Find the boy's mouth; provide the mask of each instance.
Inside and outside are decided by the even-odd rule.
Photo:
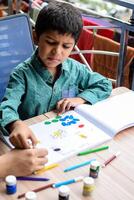
[[[56,62],[60,62],[60,59],[53,57],[48,57],[48,60],[51,61]]]

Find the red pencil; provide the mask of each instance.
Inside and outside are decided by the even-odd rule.
[[[118,152],[112,156],[102,164],[102,167],[105,167],[107,165],[119,155],[120,155],[120,152]]]
[[[48,188],[53,187],[51,186],[55,183],[51,183],[51,184],[46,185],[35,189],[31,191],[36,192],[38,192],[42,190],[44,190]],[[18,195],[18,199],[19,199],[25,196],[25,193]]]

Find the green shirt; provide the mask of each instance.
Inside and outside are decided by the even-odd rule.
[[[58,79],[53,83],[53,78],[50,72],[44,67],[42,62],[37,58],[37,50],[29,59],[22,63],[17,66],[12,73],[10,77],[9,83],[7,87],[5,95],[0,105],[1,123],[2,128],[11,122],[19,119],[24,120],[44,113],[52,110],[56,108],[56,103],[61,99],[67,97],[72,97],[76,96],[84,99],[89,103],[93,104],[108,97],[110,95],[112,88],[111,82],[106,78],[99,74],[98,73],[90,72],[86,66],[70,58],[66,59],[59,67],[61,66],[61,73]]]

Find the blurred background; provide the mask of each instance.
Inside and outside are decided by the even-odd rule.
[[[94,11],[96,11],[100,14],[105,15],[109,15],[116,18],[120,19],[124,21],[128,21],[129,20],[131,15],[132,15],[132,10],[115,4],[113,3],[112,3],[112,0],[111,1],[111,2],[106,2],[105,0],[66,0],[64,1],[69,2],[75,4],[80,7],[84,9],[90,9]],[[130,1],[134,3],[134,0],[132,0]]]

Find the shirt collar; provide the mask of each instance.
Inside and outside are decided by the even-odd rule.
[[[69,68],[68,60],[70,59],[66,59],[62,64],[62,70],[66,70],[64,71],[69,72],[70,71]]]

